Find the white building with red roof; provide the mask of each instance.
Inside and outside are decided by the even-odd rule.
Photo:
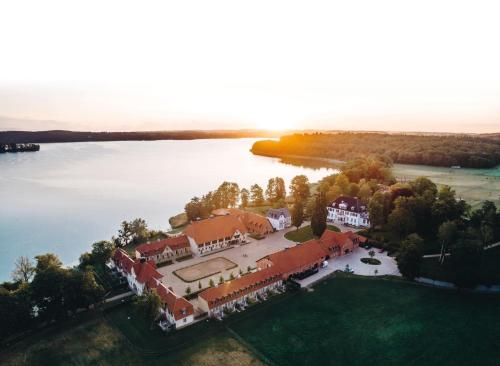
[[[278,268],[271,267],[241,276],[243,277],[228,281],[215,287],[209,288],[198,295],[199,308],[208,313],[209,316],[221,316],[225,309],[232,310],[237,306],[244,308],[247,304],[247,300],[255,300],[258,295],[264,296],[267,291],[275,289],[282,285],[282,276]]]
[[[164,284],[160,284],[156,289],[156,290],[162,301],[162,305],[161,312],[165,319],[168,323],[174,325],[176,329],[181,328],[190,324],[194,321],[194,308],[192,304],[183,297],[181,297],[174,293],[172,288],[167,288]]]
[[[214,252],[226,249],[236,244],[240,244],[246,242],[247,234],[247,229],[243,223],[235,216],[231,215],[213,216],[203,220],[191,222],[184,232],[188,239],[193,253],[199,256],[207,255]]]
[[[170,237],[163,240],[159,240],[154,242],[142,244],[136,247],[136,253],[135,251],[136,258],[146,259],[148,261],[153,261],[157,264],[175,260],[179,258],[183,258],[191,255],[191,247],[188,238],[184,235],[174,237]]]

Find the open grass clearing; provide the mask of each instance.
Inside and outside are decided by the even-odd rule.
[[[290,231],[285,234],[285,238],[291,241],[300,243],[313,239],[317,238],[313,233],[310,225],[308,225],[300,228],[299,229]],[[341,230],[337,227],[332,225],[327,225],[327,229],[330,230],[338,232]]]

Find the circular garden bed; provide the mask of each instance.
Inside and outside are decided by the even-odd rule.
[[[361,258],[360,261],[366,264],[373,265],[380,265],[381,263],[381,261],[375,258]]]

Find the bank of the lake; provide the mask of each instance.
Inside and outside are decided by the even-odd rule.
[[[474,208],[478,208],[483,201],[490,200],[500,207],[500,166],[490,169],[450,168],[419,165],[394,164],[393,169],[393,174],[397,179],[402,181],[411,180],[421,176],[426,176],[439,185],[449,185],[457,192],[457,196],[465,200]],[[316,158],[293,155],[288,155],[279,159],[282,163],[292,165],[303,167],[336,169],[340,168],[343,162],[338,160],[323,158]]]
[[[298,174],[305,174],[314,182],[335,171],[327,168],[316,169],[283,164],[278,159],[255,156],[249,150],[256,139],[218,139],[220,140],[99,142],[41,144],[41,150],[35,154],[0,154],[0,201],[2,205],[0,212],[0,281],[8,279],[15,259],[21,255],[33,256],[41,253],[54,252],[67,264],[76,261],[81,253],[89,249],[92,242],[103,239],[109,239],[118,229],[121,221],[141,217],[145,219],[151,228],[169,230],[168,218],[182,211],[186,202],[195,195],[200,195],[216,188],[224,180],[237,182],[242,187],[248,187],[255,182],[264,187],[269,177],[282,176],[288,185],[292,177]]]

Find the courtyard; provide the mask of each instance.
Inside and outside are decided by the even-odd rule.
[[[215,257],[217,258],[212,258],[199,263],[178,269],[172,272],[181,279],[186,282],[193,282],[234,268],[238,266],[237,264],[223,257]]]

